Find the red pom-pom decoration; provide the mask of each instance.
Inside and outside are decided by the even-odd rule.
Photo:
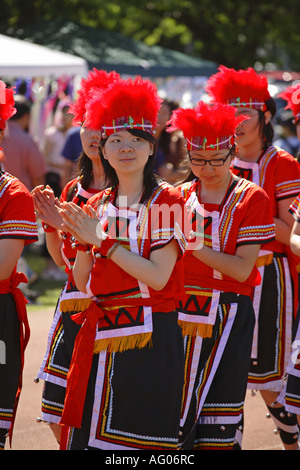
[[[268,81],[266,76],[257,74],[254,69],[250,67],[245,70],[237,70],[220,65],[218,72],[210,77],[207,82],[206,91],[210,96],[214,102],[218,102],[232,105],[238,107],[243,106],[266,111],[267,108],[265,102],[270,98],[270,94],[268,90]]]
[[[96,89],[100,90],[104,90],[112,83],[120,79],[120,75],[114,71],[108,73],[108,72],[94,68],[88,73],[87,77],[81,80],[80,88],[78,91],[78,96],[75,103],[72,104],[69,111],[73,116],[73,125],[81,125],[85,121],[86,113],[86,107],[92,91]]]
[[[156,85],[149,80],[143,80],[140,76],[134,79],[122,80],[113,83],[103,92],[99,91],[95,91],[87,106],[87,114],[86,125],[90,128],[98,130],[102,128],[103,137],[119,131],[133,128],[143,130],[152,133],[157,121],[157,115],[161,105],[162,101],[158,95]]]
[[[169,123],[168,131],[171,132],[179,128],[187,140],[187,148],[190,150],[215,150],[231,148],[234,143],[234,136],[236,128],[239,124],[247,118],[246,116],[236,116],[236,110],[231,106],[220,103],[212,105],[200,101],[194,109],[188,109],[180,108],[173,111],[171,119]]]
[[[1,130],[5,128],[6,126],[6,121],[12,117],[17,111],[13,104],[15,104],[13,94],[14,96],[14,90],[11,88],[7,88],[5,83],[4,82],[0,80],[0,128]]]
[[[280,95],[278,96],[287,101],[287,105],[286,105],[285,109],[290,109],[293,113],[295,120],[297,124],[300,120],[300,83],[297,84],[289,87],[286,90],[279,94]]]

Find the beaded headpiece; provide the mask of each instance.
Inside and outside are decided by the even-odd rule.
[[[287,101],[287,105],[286,105],[285,109],[290,109],[293,113],[295,120],[297,124],[300,120],[300,83],[297,84],[289,87],[286,90],[279,94],[279,98],[280,97]]]
[[[169,122],[170,126],[167,131],[171,132],[176,129],[180,129],[187,141],[187,146],[188,150],[217,150],[230,148],[234,145],[235,139],[234,135],[236,128],[243,120],[248,118],[244,116],[236,116],[234,108],[228,105],[217,103],[213,105],[203,102],[199,102],[194,109],[188,108],[180,108],[174,111]]]
[[[126,129],[139,129],[147,132],[153,134],[157,119],[157,115],[161,105],[162,100],[158,95],[156,85],[149,80],[145,80],[140,77],[134,79],[120,80],[113,83],[103,92],[95,91],[87,107],[87,126],[93,129],[101,129],[103,138],[113,133]]]
[[[120,75],[113,71],[109,73],[103,70],[99,70],[93,67],[93,70],[88,73],[87,77],[81,80],[81,84],[78,92],[78,96],[75,103],[70,106],[70,113],[73,114],[73,125],[82,125],[85,120],[86,116],[86,109],[87,103],[91,96],[91,93],[96,89],[104,90],[112,83],[120,79]]]
[[[7,88],[5,83],[4,82],[0,80],[0,130],[1,130],[5,129],[6,125],[6,121],[12,117],[17,111],[15,107],[14,106],[15,102],[13,97],[14,91],[12,88]]]
[[[206,90],[214,102],[219,102],[236,107],[244,107],[257,109],[265,112],[267,109],[266,101],[270,98],[270,94],[268,90],[268,82],[266,76],[257,74],[253,68],[249,68],[245,70],[235,70],[221,65],[218,72],[210,77],[207,83]]]

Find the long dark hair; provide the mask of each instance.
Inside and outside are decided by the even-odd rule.
[[[259,117],[260,133],[261,137],[263,140],[264,148],[266,149],[272,144],[274,137],[274,130],[273,125],[271,121],[274,116],[275,116],[277,109],[275,100],[271,97],[265,102],[267,107],[267,108],[271,113],[271,119],[266,125],[265,120],[264,112],[259,110]]]
[[[139,137],[150,142],[153,146],[153,154],[149,156],[148,160],[144,168],[144,176],[143,181],[144,191],[142,200],[146,200],[152,193],[154,188],[157,187],[160,181],[159,177],[155,174],[154,170],[155,166],[157,149],[157,142],[153,135],[148,132],[144,131],[140,129],[125,129],[130,133],[135,136]],[[119,182],[118,177],[114,169],[104,157],[102,151],[107,139],[101,139],[99,149],[100,156],[104,171],[105,178],[107,182],[107,187],[116,188]]]
[[[91,159],[86,155],[84,151],[82,151],[78,159],[76,171],[76,175],[79,179],[81,185],[84,190],[88,190],[89,187],[92,180],[93,174],[93,167]],[[76,180],[73,185],[69,188],[66,199],[69,201],[71,200],[74,194],[74,191],[77,185]]]
[[[168,155],[170,147],[171,137],[172,139],[172,134],[165,129],[163,129],[160,136],[159,141],[162,150],[165,155]],[[172,112],[178,108],[179,104],[173,100],[165,99],[162,103],[162,105],[166,105],[169,109],[170,113],[170,117],[171,119]]]

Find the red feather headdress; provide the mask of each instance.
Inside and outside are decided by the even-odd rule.
[[[257,74],[253,68],[249,68],[245,70],[235,70],[221,65],[218,72],[210,77],[208,80],[206,88],[207,93],[212,97],[214,101],[229,104],[238,107],[242,106],[257,109],[262,111],[266,111],[267,107],[265,103],[270,97],[270,94],[268,90],[268,82],[266,76]]]
[[[300,83],[297,84],[289,87],[286,90],[279,94],[279,98],[280,97],[287,101],[287,105],[284,109],[291,109],[293,113],[295,120],[297,124],[300,120]]]
[[[74,115],[73,120],[73,125],[82,125],[85,119],[87,103],[91,96],[91,93],[96,89],[104,90],[112,83],[120,79],[120,75],[113,71],[109,73],[103,70],[98,70],[95,68],[88,73],[87,77],[81,80],[80,88],[78,91],[78,96],[75,103],[71,105],[69,112]]]
[[[15,91],[11,88],[6,88],[6,84],[2,81],[0,79],[0,129],[3,130],[6,126],[6,121],[12,117],[17,111],[13,104],[15,104],[13,95]]]
[[[212,105],[200,101],[194,109],[189,108],[185,109],[181,108],[173,111],[168,130],[170,132],[177,129],[180,129],[187,141],[187,146],[188,150],[215,150],[231,148],[234,143],[234,136],[236,128],[243,120],[248,118],[245,116],[236,116],[236,112],[233,107],[220,103]]]
[[[152,133],[157,121],[157,115],[161,105],[162,101],[158,95],[156,85],[149,80],[145,80],[140,77],[133,79],[115,81],[105,92],[95,91],[88,105],[87,112],[87,126],[93,129],[102,129],[103,137],[107,136],[122,129],[135,128],[143,130]]]

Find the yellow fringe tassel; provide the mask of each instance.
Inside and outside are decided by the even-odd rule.
[[[212,335],[213,325],[188,322],[183,321],[179,319],[178,323],[182,330],[182,331],[183,336],[200,336],[203,338],[210,338]]]
[[[94,344],[94,354],[99,354],[100,352],[105,350],[109,352],[123,352],[127,350],[134,349],[143,349],[146,345],[152,348],[152,332],[146,333],[131,335],[123,337],[105,338],[105,339],[96,340]]]
[[[65,313],[69,312],[76,313],[82,312],[88,308],[91,304],[92,300],[89,298],[77,298],[72,299],[66,299],[61,301],[59,307],[61,311],[61,312]]]
[[[257,258],[256,262],[256,266],[259,267],[269,265],[272,263],[273,257],[273,253],[269,253],[271,254],[264,255]]]

